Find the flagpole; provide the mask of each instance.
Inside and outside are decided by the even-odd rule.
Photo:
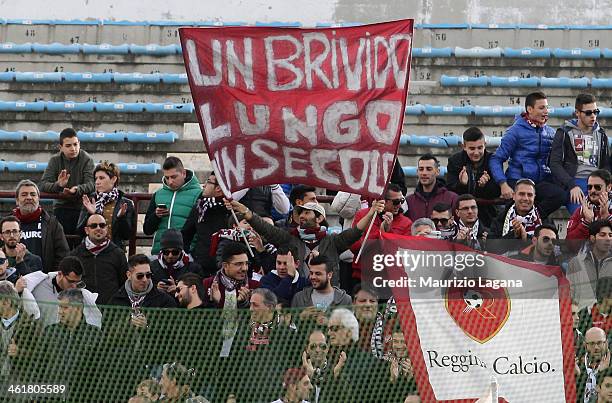
[[[362,252],[364,248],[366,241],[367,240],[373,225],[374,221],[376,217],[376,212],[372,217],[369,224],[368,228],[363,241],[361,245],[357,256],[354,263],[358,263]]]
[[[232,196],[225,184],[220,173],[221,171],[216,160],[214,158],[211,162],[212,167],[215,174],[216,179],[224,195],[228,200],[232,200]],[[240,226],[235,211],[232,209],[230,210],[238,228],[239,228],[239,233],[248,249],[250,256],[254,258],[254,253],[242,228]]]

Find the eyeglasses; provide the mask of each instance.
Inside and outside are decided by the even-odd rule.
[[[206,184],[211,184],[215,186],[219,185],[218,184],[217,182],[214,182],[209,179],[206,181]]]
[[[477,205],[472,205],[474,206],[465,206],[458,209],[460,211],[476,210],[478,209]]]
[[[164,256],[172,255],[174,256],[178,256],[181,254],[182,250],[178,249],[166,249],[161,251]]]
[[[83,280],[80,279],[76,280],[72,280],[64,276],[64,279],[70,284],[74,284],[76,288],[85,288],[86,284]]]
[[[599,109],[595,109],[593,110],[582,110],[578,111],[581,112],[585,114],[586,116],[590,116],[594,114],[595,114],[595,116],[599,115],[601,111]]]
[[[328,345],[325,343],[313,343],[309,344],[309,350],[314,350],[317,348],[321,349],[322,350],[328,350]]]
[[[402,198],[398,199],[385,199],[386,201],[390,201],[395,206],[402,204],[405,202],[405,198]]]
[[[602,346],[607,342],[605,341],[597,341],[595,342],[587,342],[585,343],[587,347]]]
[[[92,223],[86,226],[91,229],[97,229],[98,227],[102,229],[106,228],[107,226],[107,224],[105,223]]]
[[[0,265],[3,265],[8,259],[7,257],[0,257]]]
[[[328,331],[335,332],[337,332],[343,329],[344,327],[340,325],[330,325],[332,326],[328,326]]]
[[[150,279],[152,276],[152,272],[148,272],[144,273],[138,273],[135,275],[136,279],[141,280],[146,276],[147,279]]]
[[[15,235],[19,235],[21,231],[18,229],[14,229],[12,230],[6,230],[2,232],[2,235],[6,236]]]
[[[593,184],[588,184],[587,187],[588,191],[589,190],[595,189],[597,191],[601,191],[603,186],[601,184],[597,184],[591,185]]]
[[[247,261],[243,262],[227,262],[230,264],[239,267],[248,267],[250,263],[248,262],[250,261]]]
[[[447,225],[450,219],[448,218],[433,218],[431,219],[436,225],[440,224],[443,225]]]

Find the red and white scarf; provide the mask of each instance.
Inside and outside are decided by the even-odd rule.
[[[107,238],[103,243],[99,244],[96,244],[92,242],[89,238],[90,237],[86,237],[85,240],[85,245],[88,251],[94,255],[96,255],[96,256],[102,251],[109,245],[110,242]]]
[[[533,236],[535,230],[542,222],[537,208],[534,205],[531,210],[524,216],[520,216],[521,223],[525,227],[526,231],[529,236]],[[503,236],[507,235],[513,228],[511,223],[513,219],[519,217],[516,212],[515,208],[516,204],[513,204],[508,211],[504,219],[502,235]]]

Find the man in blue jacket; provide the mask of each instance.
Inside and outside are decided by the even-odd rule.
[[[513,195],[513,188],[516,181],[522,178],[532,179],[536,184],[536,201],[543,219],[566,203],[567,195],[565,190],[554,184],[548,162],[555,130],[547,125],[548,115],[548,105],[546,95],[541,92],[535,92],[528,95],[525,100],[525,111],[516,119],[514,123],[506,132],[503,137],[500,145],[490,160],[490,170],[494,180],[500,185],[502,198],[511,199]],[[508,160],[508,167],[505,173],[503,170],[503,163]]]
[[[279,302],[285,307],[289,307],[293,296],[310,284],[307,278],[300,275],[297,269],[300,263],[294,256],[298,255],[297,248],[289,248],[285,246],[281,246],[277,251],[276,260],[276,270],[273,270],[262,277],[261,282],[261,287],[269,289],[277,296]]]

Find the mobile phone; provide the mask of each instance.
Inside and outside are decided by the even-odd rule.
[[[157,207],[161,209],[167,209],[167,205],[162,203],[163,204],[158,204]]]

